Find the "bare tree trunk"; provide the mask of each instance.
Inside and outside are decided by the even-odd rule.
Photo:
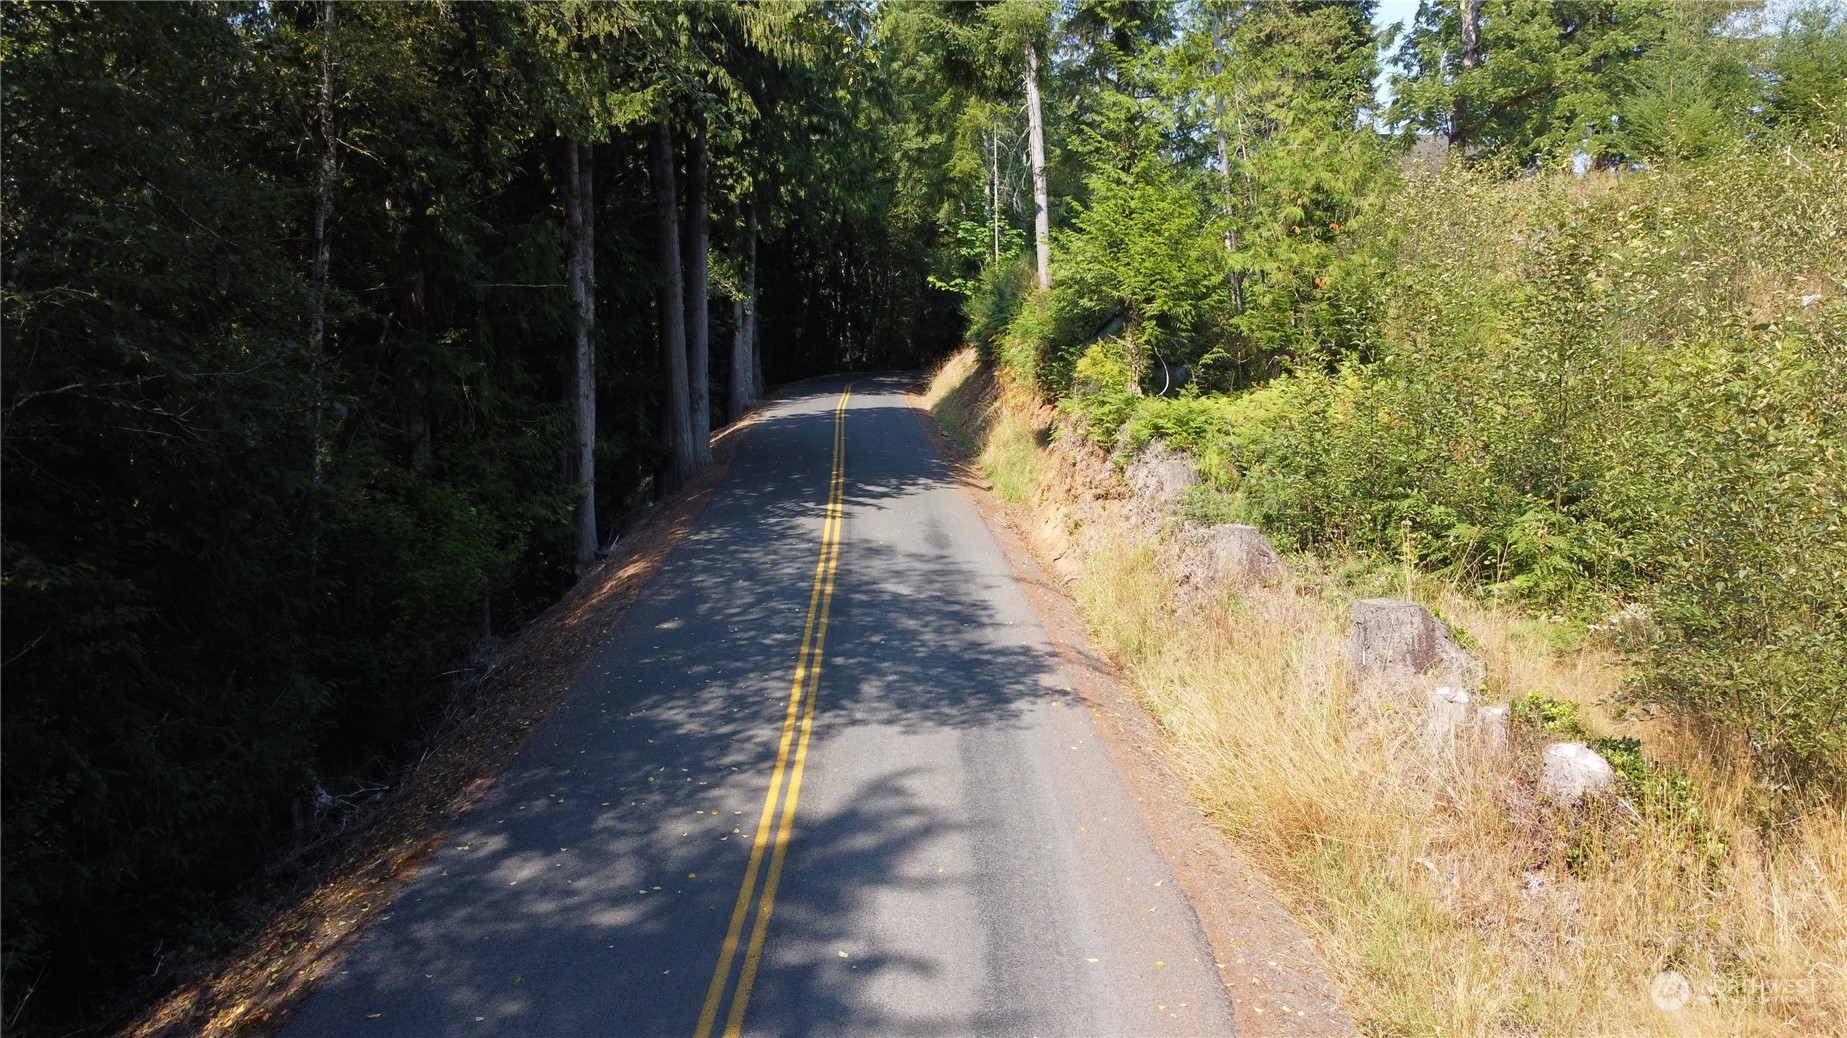
[[[1483,0],[1462,0],[1460,7],[1463,50],[1461,57],[1461,65],[1464,75],[1481,64],[1483,53],[1480,37],[1480,16]],[[1466,93],[1460,90],[1453,101],[1449,147],[1459,158],[1463,156],[1474,128],[1468,125],[1468,101]]]
[[[1038,58],[1036,44],[1029,40],[1025,50],[1025,82],[1029,123],[1029,137],[1035,209],[1035,234],[1039,288],[1043,291],[1051,287],[1049,221],[1049,206],[1045,164],[1043,116],[1038,79]]]
[[[567,276],[573,302],[572,327],[572,357],[570,394],[572,413],[571,479],[580,487],[574,522],[574,558],[580,572],[593,562],[598,548],[595,487],[596,387],[591,333],[594,323],[594,233],[592,163],[592,146],[567,139],[565,146],[566,219],[570,245]]]
[[[759,339],[758,296],[758,253],[759,225],[757,203],[754,195],[748,206],[747,226],[748,230],[747,259],[745,287],[745,321],[749,332],[746,347],[750,373],[750,398],[754,401],[762,398],[765,388]]]
[[[996,128],[990,134],[990,220],[992,231],[992,261],[997,264],[1000,257],[1002,240],[1000,196],[1000,182],[998,159],[999,132]]]
[[[686,346],[690,415],[695,460],[701,467],[711,463],[710,435],[711,431],[708,281],[709,216],[707,204],[708,159],[704,120],[696,120],[688,137],[687,148],[688,183],[685,200],[683,254],[687,324]]]
[[[750,376],[745,350],[747,333],[744,324],[745,302],[741,295],[732,300],[733,333],[730,368],[727,389],[726,424],[738,421],[747,412],[752,402],[749,392]]]
[[[1231,154],[1228,132],[1225,127],[1226,111],[1224,100],[1221,96],[1215,101],[1217,119],[1215,124],[1218,159],[1221,175],[1221,215],[1226,222],[1223,241],[1228,257],[1227,282],[1232,301],[1234,314],[1242,312],[1241,274],[1229,259],[1235,255],[1237,247],[1236,233],[1232,223],[1234,210],[1232,196],[1232,173],[1229,165]]]
[[[729,421],[735,422],[743,416],[759,396],[758,380],[751,323],[754,318],[756,212],[754,199],[749,208],[748,228],[740,245],[746,254],[741,293],[733,302],[734,334],[733,338],[727,414]]]
[[[696,472],[698,465],[693,446],[684,323],[685,314],[671,127],[663,117],[656,125],[650,139],[650,170],[655,204],[661,286],[659,304],[661,324],[660,353],[663,371],[662,438],[671,458],[656,476],[656,491],[662,495],[677,490]]]
[[[1220,90],[1215,97],[1215,127],[1218,161],[1221,174],[1222,215],[1226,222],[1224,242],[1228,257],[1227,281],[1234,314],[1242,314],[1244,307],[1242,289],[1243,274],[1229,260],[1235,254],[1238,244],[1233,222],[1233,175],[1230,166],[1232,151],[1228,126],[1228,113],[1221,79]],[[1226,34],[1222,13],[1214,13],[1214,73],[1223,76],[1223,57],[1226,50]],[[1242,135],[1240,131],[1239,158],[1243,158]],[[1239,92],[1240,126],[1242,109],[1242,89]]]
[[[309,502],[308,537],[311,575],[318,571],[319,526],[319,493],[324,481],[324,386],[322,369],[326,342],[326,314],[331,258],[331,219],[334,211],[333,188],[338,176],[338,147],[334,123],[332,77],[332,30],[334,10],[333,0],[322,0],[320,15],[322,41],[318,120],[320,154],[313,229],[314,252],[311,264],[311,308],[307,358],[313,395],[310,437],[310,468],[312,495]]]
[[[313,449],[311,468],[313,484],[318,487],[323,480],[321,432],[322,408],[321,363],[325,346],[325,322],[331,254],[330,223],[333,212],[333,187],[338,175],[338,153],[333,122],[331,33],[334,11],[332,0],[323,0],[320,15],[322,30],[322,60],[318,115],[320,142],[319,166],[314,223],[314,253],[311,266],[312,295],[309,340],[309,359],[315,394],[313,418]]]

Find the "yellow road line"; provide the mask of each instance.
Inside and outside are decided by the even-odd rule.
[[[758,970],[793,823],[818,694],[820,669],[839,553],[840,530],[843,522],[845,419],[851,386],[843,392],[836,407],[832,469],[822,537],[805,625],[775,763],[746,871],[695,1032],[695,1038],[710,1038],[737,955],[744,924],[754,900],[766,850],[770,851],[770,863],[724,1034],[729,1038],[739,1034],[748,997]],[[785,776],[789,779],[787,797],[782,796]]]

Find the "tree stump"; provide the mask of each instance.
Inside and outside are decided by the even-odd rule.
[[[1362,599],[1353,604],[1348,673],[1357,685],[1371,681],[1395,683],[1418,677],[1433,677],[1453,687],[1466,690],[1478,687],[1485,673],[1484,667],[1457,644],[1446,625],[1416,603],[1394,599]]]
[[[1132,490],[1138,510],[1155,517],[1171,512],[1180,504],[1190,489],[1199,483],[1198,472],[1192,461],[1183,454],[1172,451],[1157,438],[1143,448],[1124,473],[1124,479]]]
[[[1616,782],[1615,772],[1606,759],[1581,741],[1551,744],[1544,752],[1539,791],[1553,803],[1563,806],[1575,805],[1586,797],[1612,789]]]

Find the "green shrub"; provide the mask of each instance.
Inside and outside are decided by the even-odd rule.
[[[1060,403],[1064,410],[1082,418],[1087,433],[1093,440],[1107,447],[1116,443],[1117,434],[1133,412],[1140,397],[1136,392],[1134,379],[1119,340],[1103,340],[1087,348],[1075,363],[1070,384],[1071,394]]]
[[[1513,718],[1543,734],[1570,741],[1580,741],[1588,738],[1589,733],[1583,722],[1582,709],[1578,703],[1546,696],[1542,693],[1535,691],[1514,699],[1510,705]]]
[[[1020,311],[1032,288],[1033,270],[1029,256],[1017,252],[999,263],[984,265],[978,285],[962,306],[968,321],[966,335],[969,343],[977,347],[983,360],[993,362],[1000,358],[1000,349],[1008,328]]]

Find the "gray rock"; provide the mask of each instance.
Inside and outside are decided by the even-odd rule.
[[[1394,599],[1362,599],[1353,604],[1349,659],[1350,674],[1358,683],[1370,679],[1396,680],[1416,676],[1432,675],[1452,687],[1477,688],[1486,670],[1456,643],[1447,626],[1414,602]]]
[[[1468,692],[1448,686],[1440,686],[1430,690],[1424,736],[1427,745],[1434,749],[1446,749],[1453,746],[1459,734],[1470,724],[1474,701]]]
[[[1613,789],[1617,777],[1609,762],[1582,742],[1567,742],[1549,745],[1544,752],[1539,791],[1554,803],[1562,805],[1575,805],[1586,797]]]

